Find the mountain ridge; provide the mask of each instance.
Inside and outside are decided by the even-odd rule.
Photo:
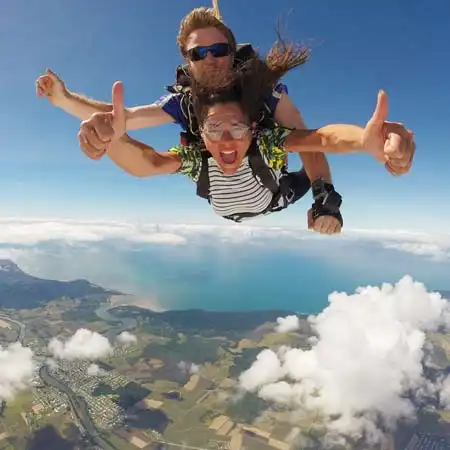
[[[116,290],[106,289],[85,279],[77,279],[69,281],[64,281],[39,278],[28,274],[21,269],[16,263],[9,259],[0,259],[0,307],[15,309],[24,309],[35,308],[53,300],[64,297],[72,299],[95,295],[122,295],[124,294]]]

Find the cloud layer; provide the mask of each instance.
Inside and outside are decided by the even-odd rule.
[[[263,227],[229,224],[223,226],[201,225],[164,225],[123,222],[58,220],[0,218],[0,244],[8,246],[33,245],[46,242],[61,241],[72,243],[93,243],[111,240],[126,242],[130,244],[171,245],[175,246],[197,241],[200,237],[230,243],[239,243],[245,241],[257,243],[263,240],[288,241],[319,240],[362,241],[380,244],[385,248],[427,257],[440,261],[450,261],[450,235],[430,234],[397,230],[346,230],[341,236],[335,237],[324,236],[302,229],[275,227]]]

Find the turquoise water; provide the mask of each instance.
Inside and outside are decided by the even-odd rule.
[[[198,247],[180,247],[159,249],[155,247],[150,251],[133,252],[127,255],[127,264],[133,268],[134,285],[142,295],[150,293],[157,298],[159,304],[165,309],[182,308],[198,308],[220,310],[244,310],[278,308],[307,313],[318,313],[328,304],[328,294],[334,291],[353,292],[358,286],[372,284],[377,285],[385,281],[396,283],[406,272],[435,289],[448,285],[449,265],[439,265],[407,254],[381,249],[341,249],[332,254],[316,252],[317,248],[278,249],[253,246],[240,246],[235,244]]]
[[[39,247],[39,251],[26,252],[17,261],[22,268],[33,275],[47,278],[67,280],[78,278],[84,278],[108,288],[114,288],[137,295],[150,308],[156,302],[163,309],[199,308],[217,310],[285,309],[297,312],[318,313],[328,304],[328,295],[335,290],[351,293],[359,286],[378,285],[384,282],[396,282],[406,274],[411,274],[416,280],[424,282],[429,289],[450,289],[450,264],[434,262],[422,257],[383,248],[379,245],[340,240],[302,241],[281,241],[277,238],[267,242],[225,243],[215,239],[207,241],[201,236],[196,241],[182,246],[131,244],[105,242],[88,246],[72,246],[53,244]]]

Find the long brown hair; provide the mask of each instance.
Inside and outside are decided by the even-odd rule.
[[[209,77],[209,81],[205,76],[201,81],[192,80],[192,94],[195,114],[200,125],[204,122],[209,106],[220,103],[239,102],[243,110],[251,122],[258,122],[264,107],[264,100],[270,93],[278,81],[289,71],[304,64],[310,58],[310,50],[304,46],[285,41],[277,30],[278,38],[264,58],[257,56],[247,61],[228,73],[217,73]]]

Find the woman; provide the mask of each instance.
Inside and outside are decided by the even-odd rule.
[[[216,213],[226,218],[239,221],[247,217],[258,216],[283,209],[298,198],[289,186],[283,190],[283,182],[286,178],[285,164],[288,152],[311,152],[346,153],[358,151],[370,153],[380,161],[389,165],[389,155],[383,153],[390,148],[389,131],[399,132],[396,124],[386,123],[387,109],[387,94],[380,93],[376,111],[365,128],[349,125],[329,125],[317,130],[291,130],[280,127],[262,129],[257,126],[260,107],[265,95],[284,74],[305,61],[305,50],[281,41],[274,46],[264,61],[257,58],[251,60],[243,67],[223,77],[213,76],[209,83],[202,79],[202,86],[194,82],[192,89],[195,111],[203,141],[188,145],[178,145],[165,152],[156,152],[152,147],[125,136],[106,147],[107,154],[115,163],[132,175],[141,177],[164,174],[183,173],[196,182],[199,189],[204,173],[208,178],[208,192],[197,192],[202,196],[207,197]],[[91,151],[90,147],[99,148],[98,138],[105,144],[112,135],[125,128],[126,115],[124,110],[122,85],[117,82],[113,88],[113,111],[102,115],[101,120],[83,122],[79,135],[81,147],[86,151]],[[334,190],[322,185],[318,192],[313,189],[315,196],[316,216],[334,214],[339,217],[339,200],[336,196],[328,211],[321,210],[325,199],[333,199]],[[254,154],[260,156],[272,177],[272,188],[259,177],[251,163]],[[404,142],[412,143],[412,136],[407,132]]]

